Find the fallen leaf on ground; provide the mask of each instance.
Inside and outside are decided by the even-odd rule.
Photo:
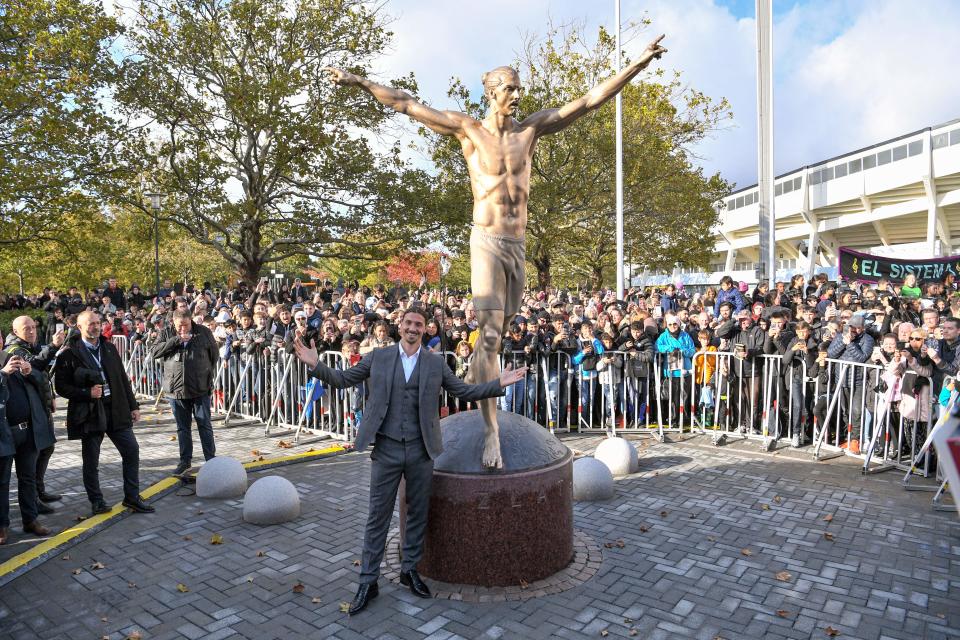
[[[257,449],[255,449],[251,451],[251,455],[255,456],[259,456],[260,455],[260,451]]]
[[[248,576],[247,581],[248,583],[252,583],[254,579],[253,578],[252,576]]]
[[[70,560],[71,558],[72,557],[68,554],[66,554],[60,558],[62,559],[60,560]]]
[[[792,574],[786,571],[780,571],[775,576],[777,580],[787,582],[792,578]]]
[[[101,619],[102,622],[108,622],[109,620],[107,616],[102,616]]]
[[[823,521],[830,523],[833,519],[833,515],[831,514],[827,514],[823,519]]]
[[[183,536],[183,538],[184,541],[188,541],[192,540],[192,536],[188,535]]]
[[[98,561],[98,562],[93,563],[90,568],[93,570],[98,570],[107,568],[105,566],[105,565]]]
[[[339,611],[343,613],[348,613],[350,609],[350,603],[346,602],[341,602],[339,605]]]
[[[691,519],[695,519],[697,516],[697,514],[690,513],[688,517]]]
[[[767,504],[763,503],[765,504],[761,504],[761,509],[764,510],[770,510],[771,507]]]
[[[743,548],[741,551],[741,554],[748,557],[753,555],[753,553],[751,549],[747,548]]]
[[[782,500],[781,496],[778,495],[774,497],[773,500],[776,504],[781,504]]]
[[[609,632],[606,630],[601,630],[600,635],[603,637],[605,637],[609,635]]]
[[[302,583],[298,581],[299,582],[292,587],[292,591],[299,594],[304,592],[305,588],[305,587]]]
[[[639,529],[641,533],[646,533],[648,530],[649,532],[649,527],[645,525],[641,525],[639,528]]]
[[[668,514],[668,511],[664,510],[660,512],[660,516],[665,518]]]
[[[634,620],[630,618],[624,618],[623,621],[624,624],[632,624],[632,623]]]
[[[132,589],[137,587],[136,583],[132,582],[133,581],[128,581],[127,586]]]
[[[789,611],[780,609],[776,611],[776,614],[780,617],[785,618],[789,617],[790,613]]]
[[[125,640],[142,640],[142,635],[140,631],[136,630],[134,630],[129,634],[127,635]]]
[[[204,513],[204,511],[202,510],[198,510],[196,513],[196,515],[203,515]]]
[[[520,585],[521,589],[526,589],[529,587],[529,583],[526,581],[522,579],[521,578]]]
[[[264,456],[260,455],[256,460],[257,461],[261,461],[265,460]]]
[[[314,597],[311,599],[311,603],[314,604],[320,604],[322,601],[323,600],[319,597]]]
[[[169,441],[176,441],[177,439],[176,435],[172,435],[171,437],[170,435]]]
[[[834,535],[826,531],[823,535],[826,540],[828,541],[832,541],[836,538],[835,537]]]
[[[223,537],[219,534],[215,533],[211,535],[210,544],[213,545],[219,545],[223,544]]]
[[[260,551],[257,551],[256,556],[259,557],[264,557],[265,554],[264,553],[261,549]]]
[[[285,441],[281,440],[277,443],[277,448],[291,448],[294,446],[293,445]]]
[[[716,540],[717,539],[713,536],[708,536],[707,539],[710,542],[715,542]]]
[[[841,633],[840,632],[839,630],[835,629],[831,626],[827,626],[829,627],[826,627],[825,631],[828,636],[833,637],[837,636]]]
[[[629,631],[629,635],[631,636],[635,636],[639,633],[638,632],[636,629],[632,628]]]
[[[79,522],[81,522],[85,520],[86,518],[86,516],[81,515],[77,515],[76,517],[76,521]]]
[[[186,593],[190,591],[188,587],[182,583],[178,583],[176,586],[177,591],[182,593]]]

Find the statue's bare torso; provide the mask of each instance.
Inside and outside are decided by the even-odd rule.
[[[334,82],[341,85],[361,87],[383,104],[409,116],[440,134],[455,136],[460,142],[469,172],[474,201],[471,240],[471,285],[479,333],[469,375],[472,382],[486,382],[500,375],[498,356],[501,340],[520,305],[525,277],[525,235],[532,160],[537,139],[541,136],[559,131],[611,98],[654,59],[667,50],[659,46],[662,35],[649,45],[640,58],[584,95],[558,108],[538,111],[520,122],[514,119],[521,95],[520,79],[516,71],[508,67],[500,67],[482,76],[489,109],[482,122],[460,112],[436,110],[418,101],[408,94],[338,69],[328,69]],[[488,468],[502,468],[495,400],[487,399],[480,403],[486,426],[483,465]]]

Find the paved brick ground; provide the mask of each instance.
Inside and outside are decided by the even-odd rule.
[[[930,511],[928,494],[903,492],[894,474],[861,477],[856,467],[843,460],[820,463],[713,448],[696,439],[682,443],[641,445],[641,473],[617,481],[617,496],[608,502],[576,504],[574,525],[599,543],[623,539],[624,547],[602,548],[602,564],[593,579],[564,593],[518,602],[484,604],[418,599],[398,585],[381,583],[381,595],[364,614],[350,619],[339,608],[353,596],[366,507],[369,461],[358,453],[272,470],[293,480],[303,497],[303,516],[289,525],[261,528],[243,524],[238,501],[205,501],[171,494],[159,501],[156,515],[127,517],[66,552],[70,559],[53,559],[0,589],[0,638],[121,638],[136,630],[145,638],[538,638],[634,637],[643,638],[828,638],[828,626],[841,638],[960,639],[960,524],[955,515]],[[567,437],[570,447],[590,452],[597,438]],[[222,545],[209,544],[213,533],[224,536]]]
[[[90,516],[90,505],[82,485],[80,441],[68,441],[64,425],[66,401],[60,400],[61,409],[54,418],[58,442],[46,476],[47,490],[64,495],[64,500],[51,504],[56,510],[55,514],[41,516],[41,521],[51,527],[55,533],[75,524],[78,517]],[[179,455],[175,424],[167,404],[161,404],[159,411],[154,411],[153,404],[143,403],[142,409],[143,418],[135,430],[140,446],[140,482],[143,489],[168,476],[178,463]],[[214,420],[217,454],[233,456],[245,461],[256,459],[251,452],[255,450],[267,459],[324,447],[333,441],[304,443],[290,449],[278,448],[278,441],[293,442],[290,436],[264,436],[262,426],[238,420],[232,422],[230,427],[222,427],[222,420]],[[107,504],[119,503],[123,496],[120,456],[106,437],[102,446],[100,462],[100,480]],[[16,480],[14,476],[11,489],[11,509],[12,541],[0,549],[0,563],[28,549],[42,539],[22,534],[19,510],[16,500]],[[194,426],[194,464],[200,464],[203,460],[199,440]]]

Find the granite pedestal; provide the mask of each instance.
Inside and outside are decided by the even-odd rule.
[[[439,581],[488,587],[520,585],[545,578],[566,567],[573,557],[572,454],[557,438],[535,422],[513,413],[498,411],[503,469],[491,471],[484,469],[481,464],[485,425],[480,411],[466,411],[442,419],[444,452],[435,462],[428,526],[423,557],[418,566],[420,574]],[[404,499],[401,495],[401,536],[404,520]]]

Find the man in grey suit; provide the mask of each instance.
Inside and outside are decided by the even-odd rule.
[[[363,417],[357,431],[355,449],[362,450],[373,443],[369,510],[364,539],[359,588],[348,613],[352,615],[363,610],[378,593],[377,581],[384,552],[388,530],[401,477],[406,479],[406,527],[402,553],[401,582],[419,597],[433,597],[415,569],[422,553],[432,482],[433,460],[442,453],[442,439],[439,421],[439,403],[441,386],[454,396],[471,401],[503,395],[503,388],[522,380],[527,368],[505,369],[499,378],[483,384],[470,385],[457,378],[440,355],[420,347],[427,320],[426,313],[417,307],[404,312],[400,322],[401,344],[376,349],[369,353],[355,366],[345,370],[334,370],[320,363],[315,347],[305,345],[298,337],[294,344],[298,358],[311,368],[311,375],[336,388],[350,387],[368,379],[370,392]]]

